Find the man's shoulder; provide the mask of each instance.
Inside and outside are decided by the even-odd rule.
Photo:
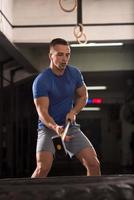
[[[43,79],[49,77],[50,77],[51,71],[50,73],[50,68],[47,68],[45,69],[36,76],[36,79]]]
[[[76,77],[80,75],[81,73],[78,67],[77,67],[70,65],[68,67],[69,71],[72,75]]]
[[[80,71],[78,68],[78,67],[72,65],[68,65],[68,69],[72,72],[74,73]]]
[[[33,85],[47,84],[51,79],[50,76],[51,78],[51,73],[49,68],[46,68],[46,69],[39,73],[35,78],[33,82]]]
[[[47,76],[51,74],[51,69],[48,67],[41,72],[40,73],[39,75],[42,76]]]

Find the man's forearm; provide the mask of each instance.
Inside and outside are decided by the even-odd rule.
[[[77,114],[82,110],[83,106],[84,108],[87,102],[87,97],[80,97],[78,99],[77,97],[74,107],[70,110],[73,112],[75,113],[73,114]]]
[[[52,117],[47,113],[45,112],[38,111],[39,116],[40,120],[44,123],[44,125],[51,129],[55,131],[56,129],[57,124],[56,123]]]

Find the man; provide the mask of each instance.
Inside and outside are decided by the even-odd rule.
[[[75,155],[85,167],[87,171],[87,176],[92,175],[100,175],[100,167],[95,150],[90,142],[87,138],[81,131],[79,127],[76,123],[76,116],[85,105],[88,97],[88,95],[84,81],[82,75],[78,69],[72,66],[68,65],[69,60],[71,51],[68,42],[60,38],[53,39],[50,44],[49,56],[50,60],[50,66],[37,76],[33,84],[33,93],[34,101],[39,118],[38,125],[38,135],[36,152],[37,166],[31,178],[43,177],[47,176],[51,168],[53,160],[53,156],[55,152],[54,146],[52,141],[52,137],[56,134],[60,136],[63,132],[64,126],[69,119],[72,125],[70,127],[64,141],[67,149],[70,155],[71,156]]]

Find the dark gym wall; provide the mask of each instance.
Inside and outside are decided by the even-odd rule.
[[[14,177],[29,176],[34,167],[35,153],[34,155],[35,150],[36,140],[37,118],[37,114],[36,114],[34,105],[32,99],[32,84],[33,78],[25,81],[18,84],[12,84],[5,88],[1,88],[0,95],[1,93],[0,104],[0,140],[0,153],[1,151],[0,158],[0,177]]]

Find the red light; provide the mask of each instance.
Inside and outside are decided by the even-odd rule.
[[[93,104],[102,104],[102,98],[93,98],[92,101]]]

